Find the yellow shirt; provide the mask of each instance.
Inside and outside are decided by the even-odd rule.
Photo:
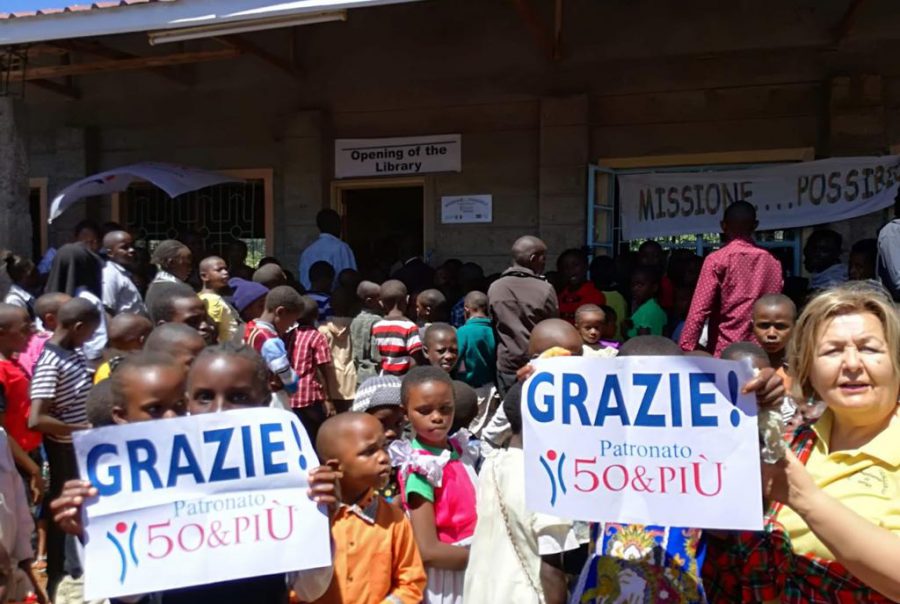
[[[111,370],[109,362],[105,360],[98,368],[95,372],[93,382],[95,385],[99,383],[104,380],[109,378],[111,374]]]
[[[205,303],[208,315],[212,321],[216,324],[218,336],[218,342],[221,344],[233,341],[239,332],[238,325],[235,315],[231,307],[220,295],[213,293],[201,293],[197,295]]]
[[[827,410],[813,426],[818,438],[807,462],[806,467],[818,486],[826,493],[870,522],[900,536],[900,414],[895,413],[888,427],[868,443],[859,449],[829,453],[833,416],[831,410]],[[784,527],[790,537],[795,553],[810,554],[833,561],[834,556],[794,511],[785,506],[778,515],[777,519]]]

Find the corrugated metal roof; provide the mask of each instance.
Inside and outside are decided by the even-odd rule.
[[[159,2],[174,2],[178,0],[113,0],[111,1],[95,2],[87,4],[75,4],[61,8],[54,8],[40,9],[32,11],[23,11],[7,13],[0,11],[0,19],[7,19],[30,18],[52,15],[71,12],[79,12],[124,7]]]

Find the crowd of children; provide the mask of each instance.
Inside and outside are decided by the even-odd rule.
[[[547,248],[535,237],[523,237],[513,245],[513,268],[488,278],[477,264],[449,261],[434,274],[434,283],[400,278],[375,282],[348,268],[337,274],[328,262],[314,261],[300,280],[310,283],[309,292],[272,258],[253,270],[244,264],[246,249],[196,257],[188,246],[175,240],[160,242],[154,250],[155,276],[130,264],[135,256],[129,233],[116,228],[59,248],[42,294],[35,264],[11,254],[3,261],[11,284],[0,314],[0,604],[33,590],[37,601],[78,602],[83,571],[80,506],[97,491],[78,479],[71,433],[95,427],[260,406],[276,406],[297,414],[324,463],[311,474],[313,498],[330,507],[334,564],[326,571],[261,577],[152,594],[155,602],[250,602],[393,603],[594,602],[643,601],[652,590],[673,589],[684,602],[704,600],[698,569],[704,559],[698,530],[620,525],[596,527],[531,512],[525,508],[520,382],[529,374],[529,360],[544,355],[674,355],[703,263],[700,258],[677,250],[670,257],[652,240],[615,260],[568,249],[558,256],[557,270],[542,275]],[[776,369],[777,380],[760,382],[760,397],[776,393],[789,430],[815,421],[821,405],[792,397],[785,359],[800,300],[773,292],[756,298],[745,321],[750,337],[721,351],[722,358],[749,360],[758,369]],[[649,535],[648,548],[631,560],[616,557],[617,548],[637,534]],[[642,587],[618,579],[628,573],[642,577]],[[89,248],[102,239],[106,258]],[[140,297],[122,306],[132,286]],[[869,275],[868,265],[850,272]]]

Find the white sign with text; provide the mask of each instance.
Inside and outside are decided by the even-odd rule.
[[[752,378],[750,367],[736,362],[705,358],[657,357],[601,358],[562,357],[534,360],[535,371],[521,390],[526,480],[526,503],[531,510],[579,520],[717,529],[760,530],[763,524],[759,449],[755,397],[741,393],[741,386]]]
[[[483,195],[445,196],[441,197],[441,222],[445,224],[478,223],[492,223],[492,195]]]
[[[336,139],[335,144],[335,178],[344,178],[378,176],[391,176],[443,172],[461,172],[461,135],[456,134],[417,137],[374,139]]]
[[[276,409],[260,408],[107,427],[74,433],[74,441],[81,479],[88,480],[99,490],[99,497],[86,503],[85,594],[87,599],[109,598],[331,565],[329,521],[325,512],[309,499],[307,473],[319,464],[306,432],[293,413]]]

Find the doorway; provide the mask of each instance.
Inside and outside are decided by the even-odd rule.
[[[424,248],[424,186],[420,184],[381,186],[374,185],[367,186],[338,187],[337,195],[344,224],[345,239],[353,250],[360,272],[369,278],[387,278],[393,268],[401,259],[401,249],[405,244],[421,252]]]

